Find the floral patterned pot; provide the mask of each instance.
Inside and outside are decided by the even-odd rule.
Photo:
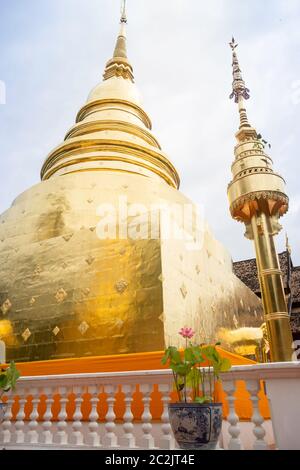
[[[175,403],[173,404],[169,404],[169,411],[170,423],[177,443],[181,449],[189,449],[193,450],[197,449],[210,450],[215,450],[222,428],[222,404],[220,403],[201,404],[197,403]]]
[[[7,406],[7,403],[0,402],[0,425],[4,419],[5,414]]]

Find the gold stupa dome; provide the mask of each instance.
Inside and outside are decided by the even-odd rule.
[[[127,57],[125,30],[126,18],[122,14],[121,27],[113,57],[106,65],[103,82],[90,93],[88,100],[78,113],[75,125],[67,133],[64,141],[47,156],[41,171],[41,182],[18,196],[10,209],[0,216],[0,339],[6,343],[8,360],[28,361],[162,350],[168,342],[177,342],[179,328],[187,324],[197,330],[197,339],[216,338],[219,327],[230,329],[262,323],[260,302],[254,294],[233,275],[230,255],[215,238],[202,218],[199,243],[195,233],[194,224],[185,224],[185,208],[189,220],[196,216],[196,208],[179,190],[179,175],[151,131],[151,121],[142,107],[133,76],[133,69]],[[165,216],[165,208],[171,209],[171,220],[177,232],[184,233],[183,237],[168,236],[168,220]],[[98,226],[106,230],[104,237]]]
[[[90,93],[87,101],[90,102],[106,99],[114,99],[118,100],[122,99],[135,104],[138,106],[141,106],[141,95],[136,85],[132,82],[128,80],[125,80],[121,77],[114,76],[109,79],[98,84]]]
[[[123,19],[112,59],[107,62],[102,82],[92,90],[86,103],[78,113],[75,126],[66,134],[65,141],[48,155],[41,172],[42,179],[46,180],[53,176],[64,175],[76,172],[96,170],[106,170],[126,172],[162,180],[171,186],[177,188],[179,187],[179,177],[177,171],[163,152],[157,140],[151,132],[152,125],[150,119],[141,106],[141,102],[138,91],[134,83],[133,68],[127,58],[126,46],[125,19]]]

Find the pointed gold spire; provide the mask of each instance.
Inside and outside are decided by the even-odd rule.
[[[46,180],[54,176],[91,171],[103,171],[133,174],[160,180],[175,188],[179,187],[180,181],[178,173],[162,150],[159,143],[151,131],[152,124],[149,117],[142,107],[140,93],[133,80],[133,74],[132,67],[127,58],[126,49],[126,27],[127,19],[125,7],[125,3],[122,3],[120,32],[117,38],[117,42],[112,59],[107,63],[103,80],[94,87],[89,94],[86,103],[80,110],[77,116],[76,123],[68,132],[63,143],[57,147],[48,155],[41,172],[42,179]]]
[[[237,44],[233,38],[230,44],[233,54],[233,90],[231,96],[239,106],[240,120],[240,127],[236,137],[238,142],[235,148],[235,159],[232,165],[233,178],[228,187],[228,195],[231,214],[234,219],[244,223],[246,228],[245,236],[254,242],[256,253],[258,276],[261,288],[262,299],[270,346],[271,361],[278,362],[290,361],[292,354],[292,337],[283,283],[283,277],[276,250],[274,238],[282,228],[278,220],[288,209],[289,200],[285,192],[285,182],[282,177],[273,171],[273,162],[265,150],[267,143],[249,123],[244,102],[250,98],[250,93],[244,82],[236,53]]]
[[[120,29],[113,55],[113,57],[106,65],[105,71],[103,76],[105,81],[115,76],[120,77],[133,81],[134,83],[133,68],[128,60],[127,56],[126,33],[127,18],[126,9],[126,0],[122,0],[121,12],[120,25]]]
[[[240,67],[236,52],[238,45],[233,37],[231,43],[230,41],[230,46],[232,50],[233,54],[233,60],[232,64],[233,70],[233,90],[231,96],[230,94],[230,99],[234,98],[236,103],[239,105],[240,121],[240,129],[245,128],[249,128],[251,127],[249,123],[245,106],[244,100],[248,100],[250,97],[250,90],[246,86],[242,76]]]
[[[126,0],[122,0],[121,11],[120,25],[120,30],[113,56],[114,58],[118,58],[121,57],[127,59],[126,35],[127,14],[126,13]]]

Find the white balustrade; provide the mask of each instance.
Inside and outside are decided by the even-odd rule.
[[[9,394],[3,422],[0,426],[0,448],[16,449],[25,447],[30,449],[45,448],[60,449],[77,448],[130,449],[170,449],[174,448],[174,440],[169,421],[168,408],[172,386],[172,373],[168,369],[158,371],[146,371],[27,377],[20,378],[15,392]],[[226,392],[230,411],[227,420],[223,427],[222,447],[232,449],[254,448],[256,450],[268,449],[270,444],[274,445],[269,421],[265,422],[259,410],[259,394],[261,381],[265,380],[268,398],[271,403],[272,421],[278,449],[290,448],[299,449],[300,421],[297,417],[298,396],[296,392],[300,385],[300,363],[285,363],[242,366],[234,366],[230,372],[222,374],[224,392]],[[236,381],[245,381],[253,407],[252,424],[240,422],[235,410]],[[154,421],[150,411],[151,399],[154,385],[158,386],[163,407],[159,421]],[[135,419],[133,411],[134,395],[137,385],[141,393],[144,407],[140,422]],[[124,414],[120,421],[116,421],[115,405],[117,398],[116,394],[120,386],[124,395],[125,409]],[[98,411],[99,399],[104,390],[108,408],[104,423],[101,423]],[[88,419],[83,422],[83,399],[86,393],[91,409]],[[73,416],[67,416],[68,403],[72,394],[75,394],[75,410]],[[53,417],[53,405],[56,394],[59,398],[59,412],[57,418]],[[25,406],[28,399],[32,401],[32,409],[29,416],[25,416]],[[18,397],[16,405],[17,413],[14,419],[12,411],[16,396]],[[39,414],[45,400],[46,409],[43,418]],[[284,399],[288,395],[288,403]]]

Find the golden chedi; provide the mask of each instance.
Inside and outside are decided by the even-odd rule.
[[[254,351],[258,340],[249,340],[245,331],[258,329],[263,320],[261,304],[255,295],[233,275],[231,259],[227,251],[215,240],[203,219],[198,217],[196,207],[178,191],[180,177],[151,132],[151,121],[141,106],[139,93],[134,83],[133,70],[126,53],[126,17],[123,13],[120,32],[113,57],[106,65],[103,81],[90,93],[87,102],[78,114],[75,126],[68,132],[64,141],[48,155],[41,172],[42,181],[19,196],[8,211],[0,216],[0,339],[6,343],[8,360],[28,361],[162,350],[168,342],[176,343],[180,326],[189,325],[197,331],[198,340],[224,338],[223,346],[246,353]]]
[[[228,194],[231,214],[233,218],[245,224],[247,238],[254,241],[259,279],[261,289],[266,325],[269,340],[271,360],[278,362],[291,360],[293,343],[283,283],[283,274],[281,270],[274,242],[274,236],[278,234],[282,228],[278,220],[287,212],[289,201],[285,191],[285,180],[273,170],[273,161],[265,151],[266,142],[249,123],[245,106],[245,102],[250,96],[242,76],[236,52],[237,43],[233,39],[230,45],[233,52],[233,91],[231,96],[239,106],[240,126],[236,136],[235,159],[232,165],[233,178],[228,188]]]

